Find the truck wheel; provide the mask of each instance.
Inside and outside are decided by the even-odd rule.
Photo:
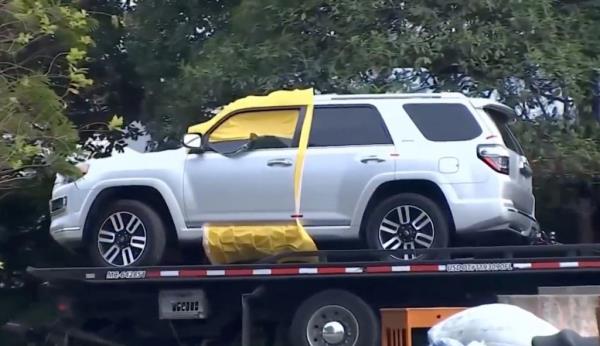
[[[165,250],[166,238],[164,223],[159,214],[147,205],[139,201],[124,199],[110,204],[91,225],[91,233],[89,248],[91,259],[94,265],[103,267],[112,266],[117,267],[140,266],[147,266],[160,264]]]
[[[290,330],[290,341],[293,346],[346,345],[351,346],[370,346],[379,344],[379,322],[373,310],[360,298],[346,291],[340,290],[328,290],[316,294],[307,299],[300,305],[293,318]]]
[[[449,228],[448,221],[439,205],[427,197],[414,193],[402,193],[384,200],[375,207],[368,219],[366,230],[366,238],[367,244],[371,249],[404,250],[436,248],[446,248],[449,243]],[[406,260],[415,259],[414,255],[405,254],[404,256],[390,256],[390,259],[401,259]],[[415,258],[421,259],[435,257],[422,255]]]

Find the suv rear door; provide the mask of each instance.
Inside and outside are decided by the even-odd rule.
[[[358,201],[364,189],[375,176],[384,173],[394,174],[395,162],[391,155],[395,149],[390,135],[378,110],[372,105],[360,104],[356,105],[346,104],[315,106],[305,163],[302,185],[301,211],[303,215],[303,225],[308,226],[324,226],[333,231],[337,228],[348,229]],[[319,235],[319,230],[313,230],[313,234]],[[336,232],[326,232],[331,235]]]
[[[513,119],[512,115],[505,111],[500,107],[496,107],[492,105],[488,105],[478,109],[488,128],[499,138],[509,151],[510,155],[509,164],[509,169],[510,181],[504,192],[506,198],[512,200],[516,208],[520,211],[532,216],[534,215],[534,197],[532,191],[532,170],[521,146],[513,132],[511,131],[509,123]]]

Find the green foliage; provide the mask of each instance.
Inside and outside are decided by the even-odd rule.
[[[81,4],[96,21],[97,25],[89,35],[81,38],[94,42],[87,49],[83,67],[87,68],[87,76],[94,80],[94,84],[81,90],[78,95],[72,95],[69,99],[67,113],[70,119],[79,127],[81,140],[84,141],[91,136],[103,132],[106,124],[115,113],[124,116],[125,123],[137,119],[140,115],[140,104],[143,94],[135,69],[123,44],[124,39],[127,34],[123,22],[123,14],[129,10],[127,3],[119,0],[108,1],[82,1]]]
[[[514,128],[536,173],[536,177],[544,179],[555,178],[562,178],[590,180],[600,173],[600,128],[596,123],[584,126],[569,126],[562,123],[542,122],[528,123],[522,122]]]
[[[173,112],[164,112],[164,109],[175,103],[165,91],[168,85],[175,85],[181,72],[181,65],[196,58],[196,54],[201,51],[204,43],[229,24],[230,9],[238,4],[241,0],[211,0],[197,1],[175,0],[147,0],[138,3],[133,11],[127,13],[124,20],[127,33],[125,45],[131,60],[135,65],[136,72],[140,75],[145,94],[143,105],[143,113],[141,117],[159,138],[165,134],[174,134],[181,126],[179,109]]]
[[[93,83],[86,76],[86,69],[79,66],[85,60],[87,48],[92,42],[87,34],[94,24],[85,11],[50,1],[0,0],[0,56],[0,198],[10,191],[54,171],[69,173],[74,171],[66,161],[67,157],[75,152],[77,133],[64,114],[66,96]]]
[[[551,96],[565,101],[569,97],[582,104],[589,101],[589,74],[596,59],[587,51],[591,47],[581,40],[581,34],[589,30],[578,11],[567,10],[551,0],[530,1],[510,0],[502,2],[479,0],[458,1],[430,0],[403,2],[385,0],[371,1],[327,1],[307,0],[300,3],[268,0],[244,1],[231,6],[231,16],[198,44],[191,44],[185,39],[197,23],[165,16],[159,21],[147,12],[154,7],[143,4],[131,17],[137,18],[137,32],[146,30],[174,50],[150,44],[152,51],[143,55],[149,71],[139,70],[142,75],[158,81],[160,76],[165,77],[163,83],[151,88],[153,106],[146,110],[155,118],[172,117],[176,132],[209,115],[212,108],[249,93],[264,93],[274,89],[313,86],[322,92],[390,92],[407,89],[405,85],[389,77],[395,67],[414,67],[420,69],[421,77],[434,79],[436,91],[459,90],[474,94],[486,93],[493,88],[499,90],[504,100],[511,105],[531,105],[541,96]],[[192,18],[199,5],[189,3],[188,7],[178,7],[176,18]],[[506,81],[516,77],[524,81],[524,88],[516,88]],[[133,35],[128,47],[140,46],[147,41]],[[466,91],[462,84],[466,75],[475,81]],[[162,70],[156,65],[167,60],[172,62]],[[227,18],[227,7],[223,7],[220,18]],[[170,10],[173,3],[169,2],[162,10]],[[157,31],[171,38],[165,41]]]
[[[66,116],[67,99],[92,83],[83,64],[87,57],[87,49],[94,43],[88,34],[95,24],[86,11],[55,1],[11,0],[0,0],[0,261],[6,261],[6,270],[0,269],[0,296],[9,298],[0,300],[3,320],[13,313],[15,309],[24,307],[23,302],[28,300],[19,290],[24,280],[12,271],[34,260],[31,242],[41,236],[46,249],[52,248],[43,216],[47,214],[47,202],[54,172],[77,175],[78,171],[66,160],[75,153],[78,136],[76,129]]]

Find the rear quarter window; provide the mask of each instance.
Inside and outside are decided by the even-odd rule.
[[[454,141],[464,141],[473,139],[479,136],[483,131],[467,107],[461,104],[426,104],[420,103],[418,104],[405,104],[403,108],[413,122],[426,139],[437,142]]]
[[[512,131],[510,127],[509,122],[500,114],[492,110],[483,110],[494,122],[500,133],[504,143],[505,143],[506,147],[521,155],[524,155],[524,152],[516,136]]]
[[[315,108],[312,123],[309,141],[309,147],[361,146],[364,145],[380,145],[393,144],[392,140],[388,132],[381,115],[375,107],[367,105],[337,105],[335,106],[319,106]]]

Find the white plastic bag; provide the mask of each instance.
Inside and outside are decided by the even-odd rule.
[[[453,346],[483,344],[487,346],[530,346],[533,336],[542,336],[556,334],[559,330],[550,324],[531,313],[516,306],[505,304],[488,304],[464,310],[433,326],[428,332],[429,346]]]

